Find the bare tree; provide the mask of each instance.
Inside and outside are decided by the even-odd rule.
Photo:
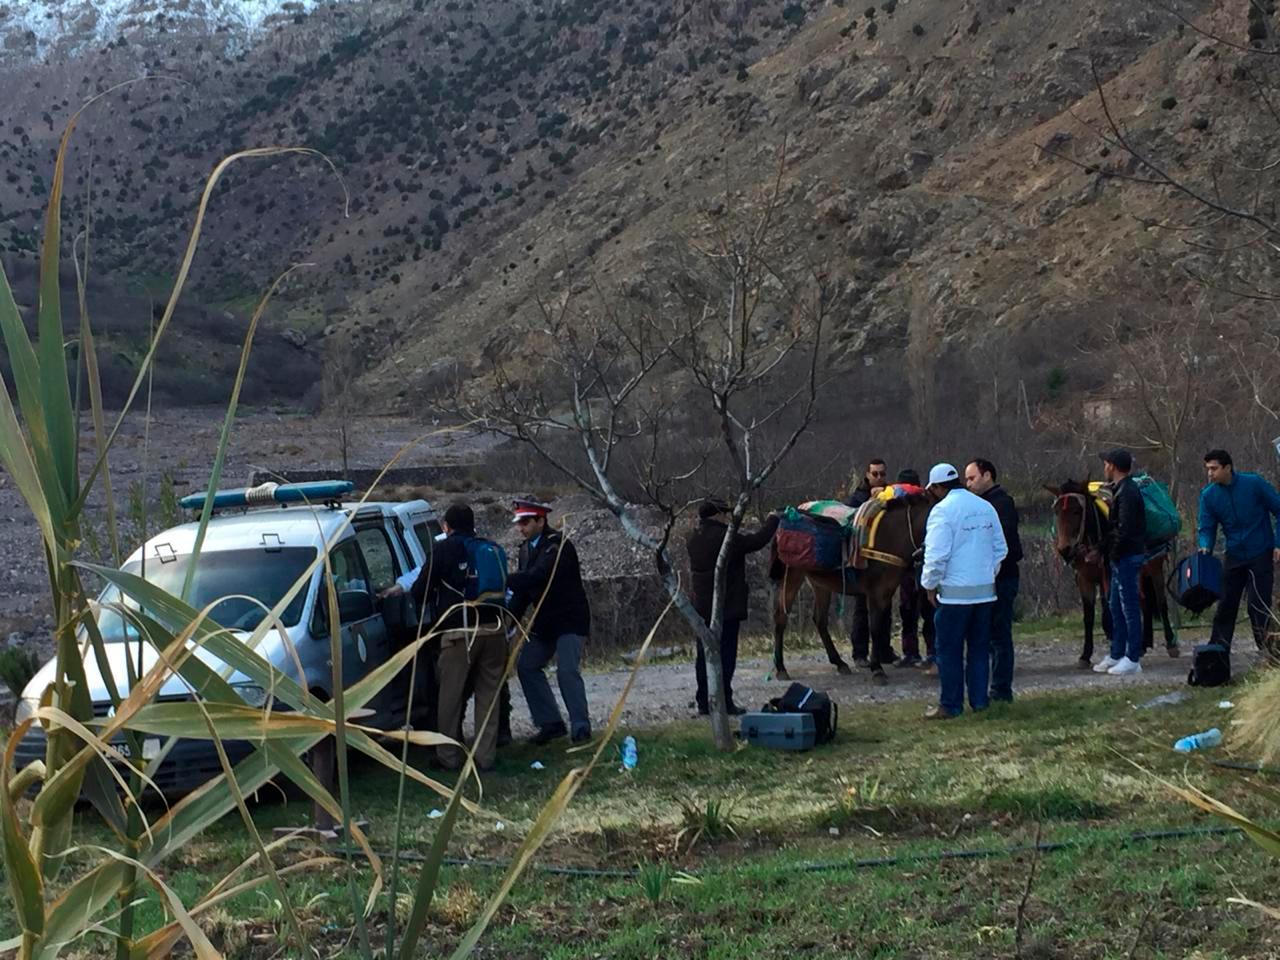
[[[1232,61],[1215,66],[1212,90],[1217,104],[1193,119],[1193,129],[1205,131],[1221,123],[1238,121],[1238,136],[1197,143],[1198,163],[1188,163],[1160,128],[1134,114],[1126,120],[1115,106],[1120,96],[1094,67],[1096,98],[1078,107],[1075,117],[1102,141],[1105,163],[1071,157],[1046,143],[1041,150],[1100,179],[1129,183],[1135,192],[1145,190],[1151,205],[1138,216],[1148,227],[1161,229],[1179,254],[1167,286],[1171,290],[1197,289],[1195,308],[1175,306],[1140,321],[1108,324],[1105,341],[1120,374],[1115,399],[1131,413],[1139,445],[1168,458],[1172,484],[1178,483],[1187,442],[1197,439],[1245,447],[1257,458],[1280,423],[1280,325],[1277,320],[1280,232],[1273,174],[1280,160],[1274,149],[1280,126],[1280,51],[1276,45],[1273,6],[1248,0],[1238,12],[1248,12],[1247,35],[1231,33],[1243,22],[1223,5],[1204,18],[1191,19],[1159,0],[1149,0],[1211,46],[1213,58]],[[1204,90],[1178,92],[1185,99]]]
[[[358,351],[352,350],[349,342],[340,337],[329,337],[326,343],[322,380],[323,401],[325,413],[332,418],[338,442],[338,453],[341,461],[343,478],[350,479],[349,447],[349,425],[359,405],[356,382],[363,369],[363,364]]]
[[[663,587],[706,650],[713,736],[719,749],[732,748],[719,656],[729,555],[748,506],[812,423],[818,406],[822,333],[840,287],[813,265],[792,266],[781,216],[782,172],[760,195],[731,207],[733,193],[703,217],[699,235],[676,242],[647,275],[613,292],[594,280],[538,300],[540,322],[516,360],[496,360],[485,389],[456,393],[451,412],[479,420],[492,430],[525,443],[615,516],[628,537],[651,553]],[[717,563],[710,623],[697,614],[671,555],[672,532],[691,504],[714,482],[733,508]]]
[[[1146,313],[1133,324],[1114,319],[1105,326],[1104,349],[1119,361],[1115,385],[1109,391],[1127,415],[1117,419],[1120,424],[1128,424],[1135,435],[1116,439],[1131,446],[1147,449],[1163,460],[1168,472],[1170,493],[1176,498],[1187,436],[1210,406],[1221,408],[1221,400],[1210,394],[1209,371],[1223,362],[1214,349],[1221,329],[1201,297],[1200,307],[1173,307],[1157,317]]]

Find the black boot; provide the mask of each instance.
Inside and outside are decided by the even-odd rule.
[[[509,688],[509,683],[504,683],[500,691],[498,729],[496,740],[497,747],[509,746],[513,741],[511,729],[511,700]]]
[[[545,745],[559,738],[567,736],[568,732],[566,725],[562,722],[559,722],[542,728],[527,741],[529,744],[538,746]]]

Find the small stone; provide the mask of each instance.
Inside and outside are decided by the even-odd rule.
[[[880,177],[877,181],[877,186],[883,190],[899,190],[904,188],[910,184],[911,180],[909,172],[905,169],[900,168],[889,172]]]
[[[1162,99],[1160,104],[1163,110],[1170,110],[1177,106],[1178,101],[1176,97],[1170,95]]]
[[[887,79],[880,79],[866,88],[855,97],[853,101],[854,106],[859,106],[882,99],[890,90],[892,86],[891,81]]]

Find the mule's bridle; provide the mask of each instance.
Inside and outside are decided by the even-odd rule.
[[[1069,562],[1073,562],[1078,559],[1082,547],[1094,545],[1086,542],[1091,516],[1098,527],[1099,541],[1101,537],[1101,518],[1096,516],[1096,508],[1087,494],[1076,492],[1066,492],[1058,495],[1054,502],[1055,512],[1059,512],[1057,508],[1059,504],[1064,504],[1068,501],[1075,501],[1080,504],[1082,511],[1081,522],[1073,543],[1070,544],[1069,551],[1065,558]]]

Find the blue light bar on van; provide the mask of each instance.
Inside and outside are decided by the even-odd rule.
[[[244,507],[277,504],[304,503],[325,503],[337,500],[354,489],[352,482],[332,480],[286,484],[266,483],[253,487],[217,491],[213,498],[213,508]],[[179,502],[180,508],[188,510],[202,509],[209,492],[205,491],[183,497]]]

